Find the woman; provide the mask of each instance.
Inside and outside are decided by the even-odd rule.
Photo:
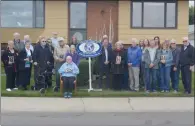
[[[143,42],[142,56],[142,61],[140,71],[140,77],[142,85],[144,88],[145,90],[145,77],[144,79],[145,74],[144,73],[145,69],[145,65],[144,56],[146,49],[150,48],[149,47],[149,40],[148,39],[144,39]]]
[[[79,70],[76,64],[72,62],[72,58],[71,56],[67,56],[66,58],[66,62],[62,65],[58,71],[59,73],[62,77],[63,84],[64,90],[64,97],[67,98],[71,98],[74,85],[73,87],[76,77],[76,75],[79,74]]]
[[[113,76],[113,89],[116,90],[121,90],[122,85],[123,81],[124,74],[125,62],[125,53],[123,49],[123,46],[121,42],[116,42],[115,47],[115,49],[113,51],[113,57],[111,63],[112,72]]]
[[[74,45],[76,47],[78,43],[78,41],[76,37],[74,36],[72,36],[72,39],[70,43],[69,42],[69,46]]]
[[[16,65],[17,57],[18,53],[17,52],[14,48],[14,42],[12,41],[8,41],[8,47],[3,54],[1,58],[1,59],[3,63],[5,68],[6,78],[6,91],[12,91],[12,89],[18,89],[16,88],[15,87],[16,71]]]
[[[170,84],[170,76],[171,68],[173,60],[172,52],[169,47],[169,44],[166,42],[165,41],[162,45],[160,59],[160,73],[161,81],[160,81],[161,83],[160,84],[161,92],[169,92]]]
[[[71,56],[72,57],[72,61],[78,66],[79,66],[80,60],[80,56],[76,53],[75,46],[76,45],[71,45],[70,48],[70,52],[67,52],[64,57],[65,60],[67,56]]]
[[[159,36],[155,36],[154,39],[156,46],[156,48],[160,50],[160,37]],[[160,74],[160,70],[161,69],[157,70],[157,81],[158,85],[157,83],[157,89],[160,89],[160,78],[161,80]]]
[[[23,89],[26,90],[27,90],[27,85],[30,85],[31,72],[32,62],[33,62],[32,59],[32,50],[30,50],[30,42],[26,42],[25,45],[25,49],[22,50],[19,54],[19,59],[18,57],[19,61],[19,81],[20,87],[21,85]]]

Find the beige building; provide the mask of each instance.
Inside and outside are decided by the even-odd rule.
[[[29,33],[34,43],[39,35],[49,37],[53,31],[59,32],[60,36],[67,36],[67,41],[74,35],[80,40],[91,38],[96,40],[100,40],[104,33],[109,36],[110,41],[115,42],[118,40],[123,40],[125,44],[129,44],[129,39],[133,37],[140,39],[148,38],[150,39],[155,36],[159,36],[162,42],[166,38],[170,39],[175,38],[180,44],[182,40],[181,38],[188,35],[188,1],[170,0],[166,3],[165,0],[159,1],[152,0],[145,2],[137,0],[125,1],[79,1],[60,1],[1,1],[1,27],[0,31],[1,35],[1,43],[5,43],[12,38],[13,32],[19,32],[22,36]]]

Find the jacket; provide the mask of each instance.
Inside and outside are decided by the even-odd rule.
[[[149,66],[151,63],[155,65],[154,66],[152,69],[159,69],[160,54],[160,53],[159,49],[156,49],[155,54],[154,60],[152,63],[149,51],[149,49],[148,47],[145,51],[144,56],[145,68],[149,68]]]
[[[137,47],[130,47],[128,48],[127,57],[128,61],[127,59],[127,63],[132,63],[132,67],[140,67],[142,54],[142,51],[139,46],[135,46]]]
[[[104,47],[103,46],[101,54],[98,58],[100,65],[101,68],[103,66],[105,61],[106,61],[106,56]],[[112,57],[112,49],[108,47],[107,49],[108,53],[108,58],[109,64],[110,64]]]
[[[195,63],[195,53],[194,55],[195,51],[195,50],[193,46],[189,44],[186,49],[187,50],[184,50],[184,46],[181,47],[180,59],[179,62],[181,66],[184,66],[188,65],[193,66]]]
[[[65,60],[67,56],[71,56],[72,57],[72,61],[78,66],[80,62],[80,57],[76,52],[74,53],[73,54],[68,52],[68,53],[65,54],[64,58]]]
[[[15,40],[14,38],[13,42],[14,40],[14,46],[15,50],[19,53],[21,51],[25,48],[25,46],[24,42],[23,42],[19,39],[20,40]]]
[[[76,64],[73,62],[69,64],[66,62],[60,67],[59,71],[58,69],[59,74],[61,74],[61,76],[66,77],[76,77],[77,74],[79,74],[79,70]]]
[[[56,60],[59,58],[62,58],[63,59],[65,54],[71,51],[70,50],[70,49],[68,45],[64,45],[63,47],[57,46],[58,47],[54,48],[54,52],[53,56],[55,61],[55,63],[59,63],[60,62]],[[62,63],[63,63],[63,62],[62,61]]]
[[[179,62],[180,54],[181,50],[178,48],[174,49],[172,49],[173,61],[172,65],[176,67],[179,67]]]
[[[19,53],[18,57],[18,61],[19,69],[18,67],[19,71],[24,70],[25,70],[25,67],[26,61],[23,60],[27,58],[27,54],[26,49],[24,49]],[[31,70],[32,65],[31,61],[30,63],[29,61],[30,67],[29,67]],[[32,51],[32,50],[30,50],[31,54],[31,58],[33,54]]]
[[[166,50],[162,50],[162,48],[160,52],[161,52],[160,60],[161,58],[161,56],[165,56],[165,62],[166,60],[165,64],[164,64],[160,62],[160,67],[163,65],[165,65],[165,67],[172,66],[173,62],[173,58],[172,51],[170,49]]]
[[[126,63],[125,64],[126,59],[125,61],[126,57],[125,52],[123,49],[120,51],[114,50],[112,54],[113,54],[113,56],[111,64],[111,70],[113,74],[124,74],[125,65]],[[116,64],[116,57],[119,56],[121,57],[121,64]]]

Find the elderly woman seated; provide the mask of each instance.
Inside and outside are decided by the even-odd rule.
[[[72,58],[71,56],[67,56],[66,58],[66,62],[62,65],[58,71],[61,75],[63,83],[64,91],[64,97],[66,98],[70,98],[72,97],[72,93],[74,82],[76,78],[76,75],[79,74],[79,70],[77,66],[73,61],[72,63]]]

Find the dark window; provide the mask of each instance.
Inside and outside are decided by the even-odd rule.
[[[36,27],[43,28],[44,26],[44,1],[39,0],[33,1],[8,1],[2,0],[1,3],[1,9],[0,7],[1,15],[1,27],[20,27],[31,28]]]
[[[177,2],[176,0],[162,1],[152,1],[136,0],[132,0],[131,5],[131,27],[134,28],[176,28],[177,24],[177,17],[176,13],[177,11]]]
[[[69,12],[70,17],[69,22],[70,22],[69,25],[70,23],[69,29],[70,27],[69,34],[69,39],[73,37],[71,36],[75,36],[76,37],[78,41],[86,40],[86,35],[87,37],[86,31],[87,27],[85,26],[87,26],[87,22],[86,17],[87,13],[86,11],[87,7],[86,2],[72,2],[72,0],[69,4],[70,11]]]

